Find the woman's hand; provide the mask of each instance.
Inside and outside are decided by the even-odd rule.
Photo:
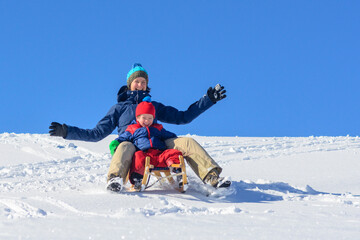
[[[226,90],[224,90],[224,86],[222,86],[219,84],[218,83],[215,87],[215,88],[210,87],[207,92],[207,94],[213,103],[215,103],[225,98],[226,97],[225,92],[226,94]]]

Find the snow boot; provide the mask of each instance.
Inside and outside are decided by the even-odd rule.
[[[215,188],[226,188],[230,187],[232,181],[226,180],[222,177],[220,177],[218,172],[215,168],[208,173],[204,179],[204,183],[208,184],[214,187]]]
[[[177,177],[176,175],[176,179],[178,183],[179,187],[179,188],[183,187],[183,180],[182,175],[178,175]],[[180,168],[173,168],[172,171],[173,173],[178,174],[182,172],[182,169]]]
[[[134,190],[138,191],[142,191],[142,187],[143,175],[139,174],[140,173],[133,172],[130,177],[130,181],[133,185]]]
[[[123,183],[123,179],[119,177],[112,177],[108,182],[107,186],[107,190],[115,192],[120,192],[122,189]]]
[[[135,186],[133,186],[136,191],[141,191],[142,189],[142,179],[133,178],[135,179],[133,179],[134,185]]]

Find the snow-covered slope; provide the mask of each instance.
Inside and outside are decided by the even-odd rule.
[[[0,137],[0,239],[114,239],[198,239],[360,239],[360,139],[356,137],[260,138],[226,137],[207,137],[193,136],[223,168],[223,176],[230,176],[234,182],[230,190],[220,193],[216,192],[207,198],[209,188],[203,184],[188,167],[190,186],[186,193],[182,194],[167,186],[156,185],[144,192],[138,193],[127,192],[119,194],[110,193],[105,190],[107,170],[111,159],[108,148],[109,142],[116,136],[110,136],[97,144],[77,141],[69,141],[44,135],[2,133]]]

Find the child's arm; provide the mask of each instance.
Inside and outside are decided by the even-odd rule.
[[[126,141],[133,142],[133,135],[128,131],[123,132],[125,133],[120,134],[118,138],[116,140],[120,143]]]
[[[119,136],[119,137],[112,141],[109,146],[112,157],[113,156],[117,148],[121,142],[126,141],[131,141],[132,139],[132,135],[127,131],[126,131],[120,135]]]

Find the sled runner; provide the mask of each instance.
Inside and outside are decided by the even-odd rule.
[[[150,164],[150,158],[148,155],[145,160],[145,168],[142,181],[140,186],[136,186],[132,185],[131,190],[134,191],[143,191],[148,188],[149,188],[158,182],[163,183],[167,180],[171,185],[174,185],[177,190],[183,193],[187,190],[188,185],[185,164],[184,159],[182,155],[179,155],[179,159],[180,163],[178,164],[173,164],[169,167],[156,167]],[[149,184],[150,179],[153,175],[158,180],[150,185]],[[128,181],[129,175],[128,173],[125,183]],[[177,187],[175,184],[177,183]]]

